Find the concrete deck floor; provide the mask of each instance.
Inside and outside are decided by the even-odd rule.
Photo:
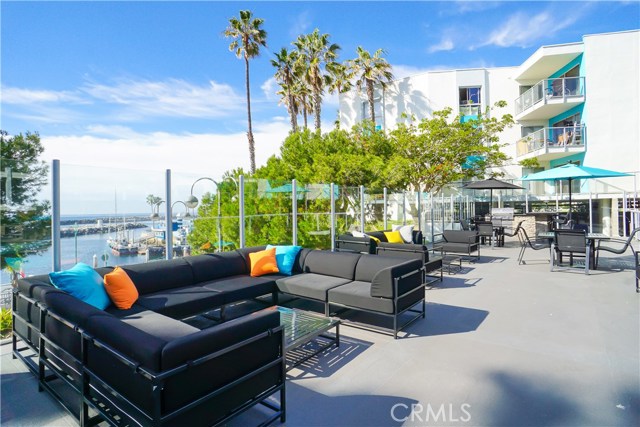
[[[517,265],[518,247],[509,242],[505,248],[483,249],[480,263],[463,262],[463,269],[451,275],[445,274],[444,282],[427,291],[427,318],[413,324],[399,339],[346,326],[342,327],[341,346],[325,353],[289,373],[287,384],[287,426],[430,426],[435,425],[514,426],[640,426],[640,294],[636,293],[631,256],[608,257],[601,261],[601,269],[588,276],[575,272],[549,272],[547,251],[526,251],[526,265]],[[2,426],[72,426],[77,425],[47,393],[37,393],[36,381],[20,362],[11,359],[9,346],[3,345],[1,358]],[[233,426],[256,425],[264,419],[263,408],[254,408],[232,421]]]

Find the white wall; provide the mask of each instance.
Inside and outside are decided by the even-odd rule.
[[[587,147],[584,165],[627,172],[640,171],[640,31],[584,36],[585,51],[583,60],[586,79],[586,97],[584,113],[587,130]],[[612,185],[623,188],[629,191],[633,190],[633,178],[614,178],[606,181]]]

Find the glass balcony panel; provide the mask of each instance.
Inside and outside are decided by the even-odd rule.
[[[585,141],[584,135],[585,129],[585,125],[575,125],[577,126],[544,128],[527,135],[516,142],[516,150],[517,156],[522,156],[542,150],[547,151],[550,149],[578,147],[585,147]]]
[[[146,171],[71,165],[62,163],[60,168],[61,256],[61,267],[68,270],[79,261],[93,266],[95,260],[99,266],[128,265],[147,261],[146,256],[140,252],[140,240],[146,238],[153,233],[152,207],[148,201],[148,196],[153,195],[165,200],[165,174],[161,171]],[[28,274],[45,273],[51,271],[51,256],[41,265],[35,258],[28,263],[35,268]],[[160,253],[156,258],[161,259],[164,255]]]
[[[546,79],[537,83],[515,100],[515,110],[517,115],[531,108],[541,101],[547,102],[553,99],[565,99],[573,97],[585,96],[585,77],[565,77],[567,78]]]
[[[297,236],[297,244],[304,247],[320,249],[331,249],[331,188],[330,184],[308,184],[303,186],[298,186],[298,212],[297,219],[298,223]],[[338,198],[339,192],[336,185],[334,189],[336,198],[336,205],[338,205]]]
[[[1,265],[0,280],[4,296],[12,281],[22,275],[32,275],[48,273],[51,269],[52,262],[51,239],[51,220],[49,174],[49,167],[40,168],[30,162],[8,159],[0,159],[0,184],[1,194],[0,219]]]

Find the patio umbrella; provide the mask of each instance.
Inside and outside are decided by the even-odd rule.
[[[571,214],[572,195],[571,186],[572,179],[583,179],[598,178],[617,177],[630,176],[630,174],[609,170],[577,165],[569,163],[561,166],[536,173],[526,175],[521,178],[522,181],[558,181],[565,180],[569,181],[569,214]]]
[[[502,181],[492,178],[480,181],[476,181],[466,184],[463,188],[467,189],[490,190],[490,210],[491,212],[492,200],[492,193],[494,189],[500,190],[501,189],[520,189],[524,188],[504,181]]]

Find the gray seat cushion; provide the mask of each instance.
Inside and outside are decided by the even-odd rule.
[[[224,304],[224,294],[201,286],[186,286],[144,295],[140,295],[137,304],[148,309],[173,318],[184,318],[220,306]]]
[[[329,302],[336,303],[352,307],[384,313],[390,314],[394,313],[393,299],[370,297],[371,287],[370,282],[354,281],[353,282],[328,290]]]
[[[124,322],[137,328],[149,334],[166,341],[170,341],[199,331],[200,330],[185,323],[144,308],[138,304],[134,304],[130,309],[122,310],[112,305],[105,310],[107,312],[118,318]]]
[[[321,250],[317,250],[309,253],[305,259],[303,273],[313,273],[322,275],[338,277],[346,279],[353,280],[356,266],[361,254],[345,253],[340,253]]]
[[[305,273],[276,280],[277,288],[282,292],[322,301],[327,301],[327,291],[333,288],[350,282],[352,280],[337,277],[327,276],[311,273]]]
[[[243,300],[256,298],[263,295],[273,293],[276,289],[275,280],[280,277],[290,277],[280,275],[276,276],[266,275],[267,276],[254,277],[247,275],[238,275],[200,283],[204,288],[219,292],[224,296],[224,304],[227,304]]]

